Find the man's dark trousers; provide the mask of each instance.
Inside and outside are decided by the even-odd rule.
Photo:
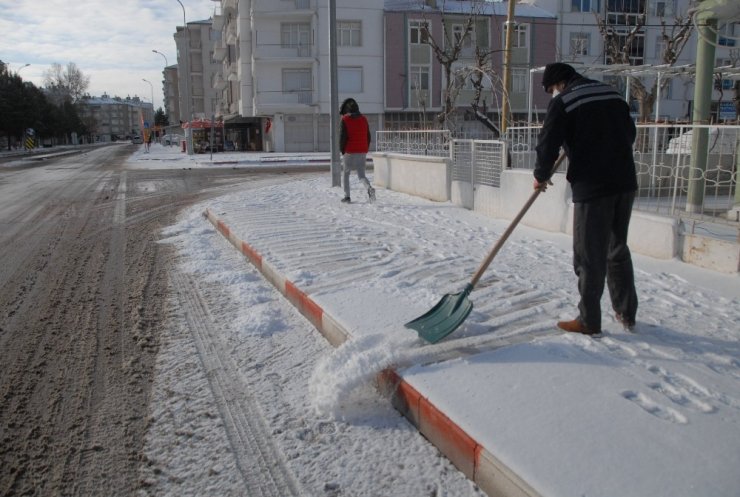
[[[581,300],[579,304],[580,318],[590,330],[601,330],[601,312],[600,303],[606,279],[614,311],[620,314],[629,322],[634,322],[638,304],[634,280],[634,274],[631,256],[627,243],[627,237],[635,192],[626,192],[609,196],[592,199],[574,204],[574,231],[573,235],[574,269],[578,279],[578,284]]]

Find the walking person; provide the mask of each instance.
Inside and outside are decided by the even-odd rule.
[[[351,202],[349,178],[352,170],[356,170],[359,180],[365,185],[370,201],[375,201],[375,191],[365,175],[366,158],[371,141],[371,135],[368,122],[365,116],[361,114],[357,103],[353,98],[348,98],[342,103],[340,111],[341,116],[340,139],[340,151],[343,157],[343,185],[345,195],[341,202],[347,203]]]
[[[574,205],[573,248],[573,263],[580,295],[579,314],[574,320],[557,322],[558,327],[568,332],[595,335],[601,333],[601,312],[600,303],[606,281],[616,319],[629,331],[634,328],[638,303],[634,280],[634,271],[627,238],[634,196],[638,186],[633,155],[633,145],[636,135],[636,128],[630,115],[628,105],[615,89],[604,83],[585,78],[567,63],[554,63],[546,65],[541,86],[553,97],[549,104],[536,149],[537,160],[534,172],[534,189],[546,190],[561,145],[568,158],[567,179],[571,186]]]

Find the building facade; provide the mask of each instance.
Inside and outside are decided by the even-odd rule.
[[[600,32],[595,17],[606,20],[618,42],[624,39],[644,13],[644,26],[636,37],[629,55],[630,65],[640,67],[659,66],[664,64],[663,53],[666,47],[662,23],[666,23],[669,35],[676,16],[685,17],[695,2],[688,0],[536,0],[539,6],[556,14],[558,19],[557,50],[557,59],[585,67],[612,63],[605,50],[604,38]],[[655,108],[659,114],[651,117],[660,120],[690,120],[694,94],[693,73],[689,72],[683,76],[673,76],[661,93],[660,101]],[[740,63],[740,40],[740,24],[719,21],[715,60],[715,68]],[[713,92],[713,107],[716,117],[722,100],[731,107],[732,96],[727,97],[735,83],[730,78],[717,83],[720,87]],[[673,66],[682,66],[694,64],[696,59],[697,35],[695,29]],[[594,74],[588,76],[606,80],[617,86],[626,93],[626,76]],[[651,85],[657,76],[653,74],[637,75],[645,85]],[[632,102],[633,112],[637,112],[636,103]]]
[[[82,119],[89,128],[94,140],[101,142],[107,142],[127,139],[135,135],[142,136],[143,127],[147,125],[153,126],[154,118],[154,111],[152,103],[143,101],[137,97],[112,97],[104,93],[101,97],[83,98],[78,102]]]
[[[330,135],[330,104],[328,0],[215,0],[212,20],[193,22],[177,29],[178,64],[165,70],[165,93],[171,123],[214,116],[225,121],[226,147],[246,151],[328,151]],[[453,67],[453,77],[462,77],[455,89],[456,118],[446,124],[462,134],[473,135],[482,129],[470,107],[474,101],[494,124],[500,121],[507,2],[436,0],[346,0],[337,7],[338,77],[339,100],[353,96],[370,120],[372,130],[440,127],[435,118],[444,108],[446,81],[444,70],[424,36],[423,25],[445,49],[444,33],[453,38],[463,36],[467,19],[473,16],[472,28]],[[510,91],[508,97],[513,124],[543,117],[549,98],[539,87],[540,74],[532,71],[552,61],[565,61],[584,68],[609,64],[595,16],[608,20],[616,37],[624,37],[644,11],[645,26],[629,55],[631,65],[642,68],[662,64],[663,20],[670,28],[673,16],[685,14],[691,0],[539,0],[515,5]],[[693,76],[674,76],[659,98],[659,119],[686,119],[692,114]],[[721,23],[715,65],[735,64],[740,58],[738,48],[739,24]],[[731,102],[730,90],[735,83],[730,79],[722,81],[714,93],[714,108]],[[626,76],[586,70],[587,75],[613,83],[626,93]],[[674,65],[693,64],[696,56],[696,33]],[[477,99],[473,80],[476,72],[485,72],[481,99]],[[480,50],[490,52],[483,67],[476,57]],[[638,76],[648,87],[654,77],[645,73]]]
[[[177,51],[177,93],[184,98],[179,99],[179,121],[187,121],[195,119],[209,119],[217,113],[218,103],[217,92],[212,83],[217,67],[214,57],[214,51],[220,32],[212,29],[212,20],[188,22],[186,26],[178,26],[174,35]]]
[[[178,65],[171,65],[166,67],[163,72],[163,89],[165,112],[171,125],[181,122],[180,105],[180,97],[178,77]]]
[[[458,80],[451,87],[456,111],[447,124],[455,132],[469,136],[489,131],[475,119],[471,103],[476,102],[478,107],[494,122],[500,122],[500,110],[502,103],[502,89],[507,5],[502,3],[458,1],[432,1],[385,1],[385,89],[386,127],[393,129],[414,129],[439,127],[440,123],[435,119],[443,109],[447,84],[442,65],[428,41],[430,35],[438,47],[447,52],[459,41],[461,48],[458,59],[451,64],[453,76]],[[515,22],[511,60],[511,87],[508,96],[513,122],[525,120],[528,114],[530,89],[530,69],[555,60],[556,19],[553,14],[535,6],[520,4],[515,6],[514,18]],[[532,106],[544,113],[549,96],[534,88]],[[481,99],[476,101],[473,81],[477,76],[481,79],[482,88]]]
[[[296,151],[329,151],[330,129],[330,113],[339,111],[330,108],[328,0],[222,0],[213,21],[215,29],[220,29],[221,37],[214,50],[214,55],[222,69],[213,77],[213,85],[220,93],[219,115],[226,121],[226,134],[237,150]],[[339,101],[349,97],[356,98],[362,112],[368,117],[373,131],[381,127],[383,111],[383,0],[346,0],[337,7],[338,81]]]

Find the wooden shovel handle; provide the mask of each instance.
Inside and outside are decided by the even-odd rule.
[[[471,280],[471,286],[474,288],[486,270],[506,241],[542,191],[537,188],[532,194],[489,253],[485,260],[481,264]],[[555,162],[551,171],[551,176],[556,172],[565,158],[565,154],[563,151]]]

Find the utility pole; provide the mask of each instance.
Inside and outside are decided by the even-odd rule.
[[[504,59],[503,89],[501,113],[501,124],[500,129],[503,137],[508,127],[508,116],[510,108],[509,93],[511,86],[511,66],[513,38],[516,25],[514,18],[516,0],[509,0],[508,5],[507,20],[505,24],[506,28]]]
[[[184,90],[185,115],[188,119],[188,126],[186,130],[187,154],[192,155],[194,154],[192,132],[192,112],[190,95],[188,90],[189,86],[188,80],[190,79],[189,66],[189,32],[186,20],[186,14],[184,6],[180,0],[176,0],[182,8],[183,14],[184,60],[183,74]]]
[[[330,138],[331,160],[332,187],[336,187],[341,186],[340,164],[338,131],[339,125],[338,113],[339,109],[338,94],[338,70],[336,20],[336,0],[329,0],[329,48],[330,70],[330,123],[331,129]]]

